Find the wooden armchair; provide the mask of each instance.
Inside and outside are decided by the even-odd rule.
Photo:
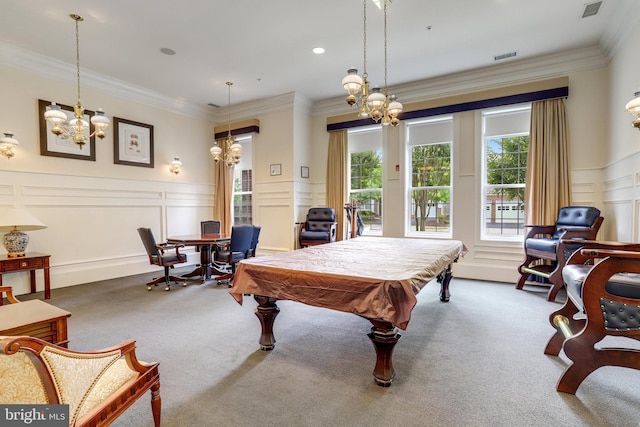
[[[636,340],[640,340],[640,244],[628,244],[613,242],[581,241],[582,248],[574,253],[569,259],[562,272],[568,297],[564,306],[550,315],[549,320],[556,331],[547,344],[544,353],[548,355],[558,355],[561,349],[572,362],[563,373],[557,384],[557,391],[574,394],[589,374],[603,366],[614,366],[640,369],[640,350],[628,348],[614,348],[598,345],[607,336],[627,337]]]
[[[129,340],[110,348],[92,352],[71,351],[36,338],[21,336],[0,336],[0,404],[69,404],[69,423],[70,427],[87,426],[108,426],[148,390],[151,390],[151,405],[155,427],[160,426],[161,410],[160,388],[158,363],[145,363],[138,361],[135,355],[135,341]]]
[[[530,275],[541,277],[549,280],[551,287],[548,292],[547,301],[555,301],[558,291],[563,288],[562,270],[569,255],[581,247],[579,243],[574,243],[568,246],[559,242],[563,239],[574,239],[595,240],[603,220],[598,209],[586,206],[569,206],[560,209],[556,223],[552,225],[526,226],[530,229],[524,240],[525,259],[517,269],[521,276],[515,288],[521,290]]]
[[[12,304],[19,303],[20,301],[14,297],[11,286],[0,286],[0,306],[4,305],[3,304],[3,294],[6,294],[7,301]]]

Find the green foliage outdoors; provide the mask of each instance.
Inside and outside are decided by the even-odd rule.
[[[488,141],[487,146],[487,184],[492,185],[519,184],[524,184],[526,180],[527,159],[530,139],[528,134],[523,136],[505,137]],[[502,196],[503,200],[508,201],[520,201],[524,200],[524,188],[505,188],[503,187],[494,189],[491,194]]]
[[[377,151],[366,151],[368,152],[351,153],[351,190],[372,189],[382,189],[382,162],[381,153]],[[369,192],[351,193],[351,198],[356,200],[360,205],[368,205],[373,199],[377,205],[381,203],[382,193],[377,192]]]
[[[411,186],[416,189],[410,193],[413,200],[413,216],[415,220],[415,231],[425,231],[431,208],[435,205],[450,203],[450,190],[419,188],[426,187],[451,186],[451,144],[447,143],[412,146],[412,165]]]

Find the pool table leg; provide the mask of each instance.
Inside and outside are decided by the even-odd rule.
[[[373,343],[376,353],[376,364],[373,373],[374,379],[377,385],[384,387],[390,386],[395,376],[395,372],[392,361],[392,355],[395,345],[401,336],[397,331],[397,328],[391,323],[377,320],[369,319],[373,326],[368,336]]]
[[[254,295],[254,298],[258,303],[255,313],[261,323],[262,331],[259,343],[262,350],[267,351],[273,350],[276,341],[273,332],[273,325],[276,317],[280,310],[276,305],[277,299],[269,297],[257,295]]]
[[[449,288],[449,284],[451,280],[452,276],[452,268],[450,263],[446,269],[437,276],[437,281],[441,284],[440,299],[443,302],[448,302],[450,298]]]

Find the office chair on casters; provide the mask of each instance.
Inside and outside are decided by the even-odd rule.
[[[201,234],[219,234],[221,229],[221,221],[215,220],[207,220],[205,221],[201,221]]]
[[[246,224],[248,225],[243,225],[233,226],[229,243],[216,249],[214,261],[218,264],[228,264],[231,271],[216,277],[216,281],[228,281],[230,288],[235,272],[236,264],[241,260],[247,258],[251,248],[255,226]],[[257,245],[257,237],[256,239],[256,247]]]
[[[164,267],[164,276],[156,278],[147,284],[147,288],[150,292],[152,286],[156,286],[160,283],[165,283],[165,291],[170,291],[170,282],[172,281],[176,283],[183,282],[183,286],[187,286],[185,279],[175,276],[170,275],[169,269],[174,267],[175,264],[183,263],[187,261],[187,256],[179,252],[179,248],[184,247],[181,245],[157,244],[150,228],[144,228],[142,227],[137,229],[145,248],[149,258],[150,264]]]
[[[552,285],[547,294],[547,301],[555,301],[558,291],[563,288],[562,270],[569,255],[582,247],[576,240],[595,240],[603,220],[598,209],[594,207],[582,206],[570,206],[559,209],[558,217],[554,225],[527,226],[530,230],[526,236],[524,246],[526,258],[517,269],[521,276],[515,288],[521,290],[530,275],[546,278]],[[563,240],[574,239],[570,245],[563,244]]]

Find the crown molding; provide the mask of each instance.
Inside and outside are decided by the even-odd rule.
[[[213,120],[210,108],[197,105],[178,99],[172,98],[150,90],[121,81],[93,71],[81,68],[83,86],[116,97],[140,103],[175,113],[209,121]],[[0,42],[0,63],[34,74],[47,78],[72,83],[76,83],[76,66],[68,63]]]
[[[501,65],[496,65],[453,74],[446,75],[400,85],[394,85],[392,93],[398,96],[400,102],[409,104],[435,98],[450,96],[475,91],[483,90],[555,77],[565,76],[569,73],[607,66],[609,60],[598,46],[591,46],[528,59],[514,60]],[[332,116],[351,113],[357,114],[357,109],[347,105],[343,97],[319,101],[314,104],[313,113],[317,116]]]

